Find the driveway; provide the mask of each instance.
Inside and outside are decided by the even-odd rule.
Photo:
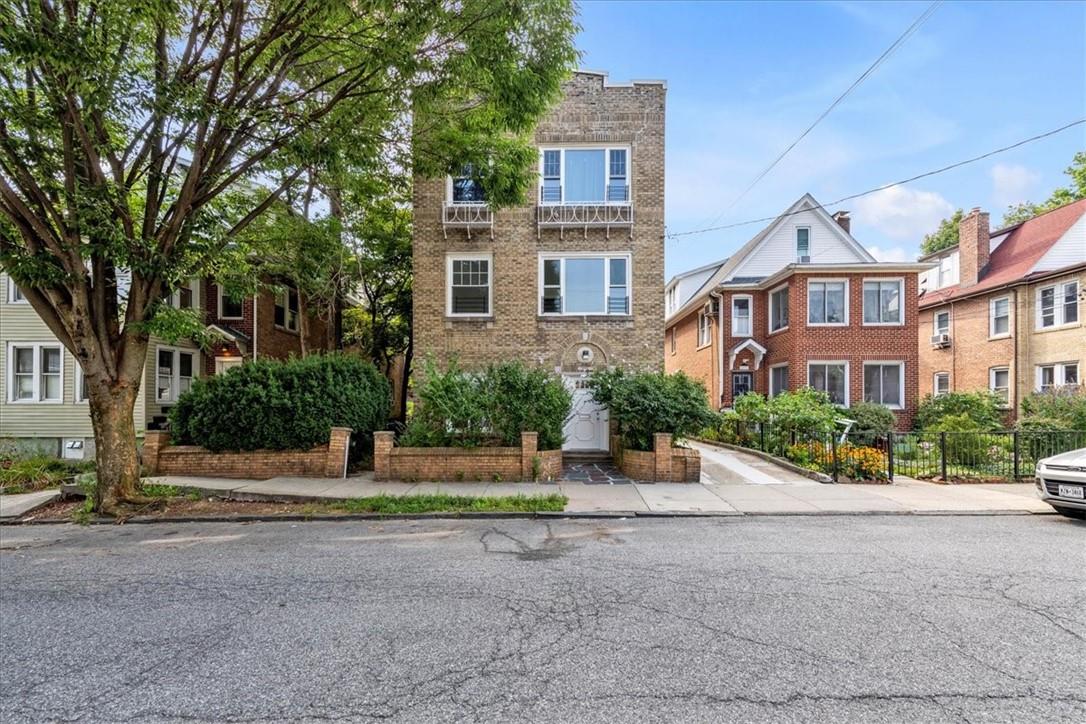
[[[766,485],[784,484],[799,485],[821,485],[818,482],[754,455],[690,441],[690,446],[700,451],[702,462],[702,483],[712,485],[730,485],[743,484]]]

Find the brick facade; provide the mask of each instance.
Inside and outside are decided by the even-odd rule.
[[[663,365],[659,342],[663,332],[664,130],[665,89],[662,83],[637,83],[627,86],[609,85],[601,74],[577,73],[565,86],[563,100],[541,120],[535,132],[536,144],[562,146],[579,144],[620,145],[629,147],[629,182],[634,222],[631,228],[536,228],[535,188],[530,189],[531,205],[495,211],[492,230],[444,229],[441,221],[447,186],[444,179],[416,179],[414,186],[414,331],[416,351],[443,363],[455,355],[467,368],[515,358],[566,373],[614,365],[659,369]],[[630,254],[631,314],[619,316],[545,316],[540,314],[540,254],[549,252],[618,253]],[[447,255],[456,251],[492,254],[492,314],[473,318],[450,317],[446,312]]]
[[[919,361],[916,343],[918,319],[916,274],[882,270],[873,263],[870,271],[828,272],[824,269],[807,271],[799,267],[783,277],[772,278],[763,284],[721,289],[723,297],[723,341],[718,316],[714,316],[712,330],[713,344],[700,350],[697,346],[697,322],[700,309],[693,309],[681,318],[670,320],[665,342],[665,359],[668,372],[682,370],[704,383],[712,403],[724,409],[734,403],[732,375],[737,372],[751,373],[754,392],[769,395],[771,367],[778,365],[788,365],[788,389],[796,389],[807,384],[807,364],[812,361],[848,362],[848,404],[864,400],[864,363],[899,362],[904,363],[904,406],[895,412],[899,430],[911,427],[919,395]],[[843,326],[813,326],[808,324],[807,294],[808,282],[813,279],[848,280],[848,324]],[[863,282],[880,279],[903,279],[903,324],[882,326],[864,325],[863,320]],[[769,333],[769,295],[784,285],[789,289],[789,326],[782,330]],[[737,296],[751,297],[752,335],[748,338],[732,335],[732,300]],[[767,350],[759,364],[754,350],[748,347],[739,351],[732,361],[732,352],[749,338]],[[676,354],[670,353],[670,334],[676,334]],[[721,357],[723,361],[723,389],[718,389]]]
[[[612,436],[611,447],[616,466],[630,479],[642,482],[701,482],[701,464],[699,452],[689,447],[672,447],[672,435],[668,433],[657,433],[654,437],[654,451],[644,451],[622,448],[619,436]]]
[[[532,432],[521,433],[521,447],[437,448],[394,447],[394,433],[386,431],[375,432],[374,459],[375,481],[447,481],[470,482],[557,480],[562,472],[562,452],[558,450],[539,451],[537,447],[538,433]]]
[[[145,475],[186,475],[250,479],[268,479],[280,476],[294,476],[328,478],[346,478],[347,456],[351,429],[336,427],[331,430],[329,443],[306,451],[284,450],[261,450],[230,452],[213,452],[198,446],[171,446],[169,431],[146,431],[142,452]]]

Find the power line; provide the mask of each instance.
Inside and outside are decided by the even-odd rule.
[[[751,182],[728,206],[709,221],[709,225],[713,224],[729,211],[741,200],[801,141],[823,120],[857,87],[868,77],[929,18],[941,4],[942,0],[935,0],[847,89],[843,92],[789,145],[766,167]]]
[[[840,198],[826,204],[819,204],[815,207],[828,211],[830,207],[858,198],[901,185],[949,171],[1054,135],[1076,126],[1086,123],[1086,118],[1082,118],[1057,128],[971,158],[967,159],[904,179]],[[665,235],[668,239],[739,227],[756,223],[763,223],[787,216],[803,213],[809,209],[803,210],[727,224],[680,232],[675,232]]]

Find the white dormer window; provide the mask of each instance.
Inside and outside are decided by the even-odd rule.
[[[806,263],[810,261],[811,252],[810,251],[810,227],[796,227],[796,253],[797,261],[801,263]]]

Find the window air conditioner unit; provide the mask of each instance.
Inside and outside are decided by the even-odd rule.
[[[933,347],[938,348],[946,347],[950,345],[951,341],[950,335],[946,333],[942,333],[940,334],[936,334],[931,337],[931,342]]]
[[[703,305],[702,313],[708,317],[715,318],[719,313],[719,307],[720,299],[712,298]]]
[[[807,255],[803,255],[805,256],[799,256],[798,259],[798,263],[804,263],[802,264],[810,263],[811,259],[811,257]]]

